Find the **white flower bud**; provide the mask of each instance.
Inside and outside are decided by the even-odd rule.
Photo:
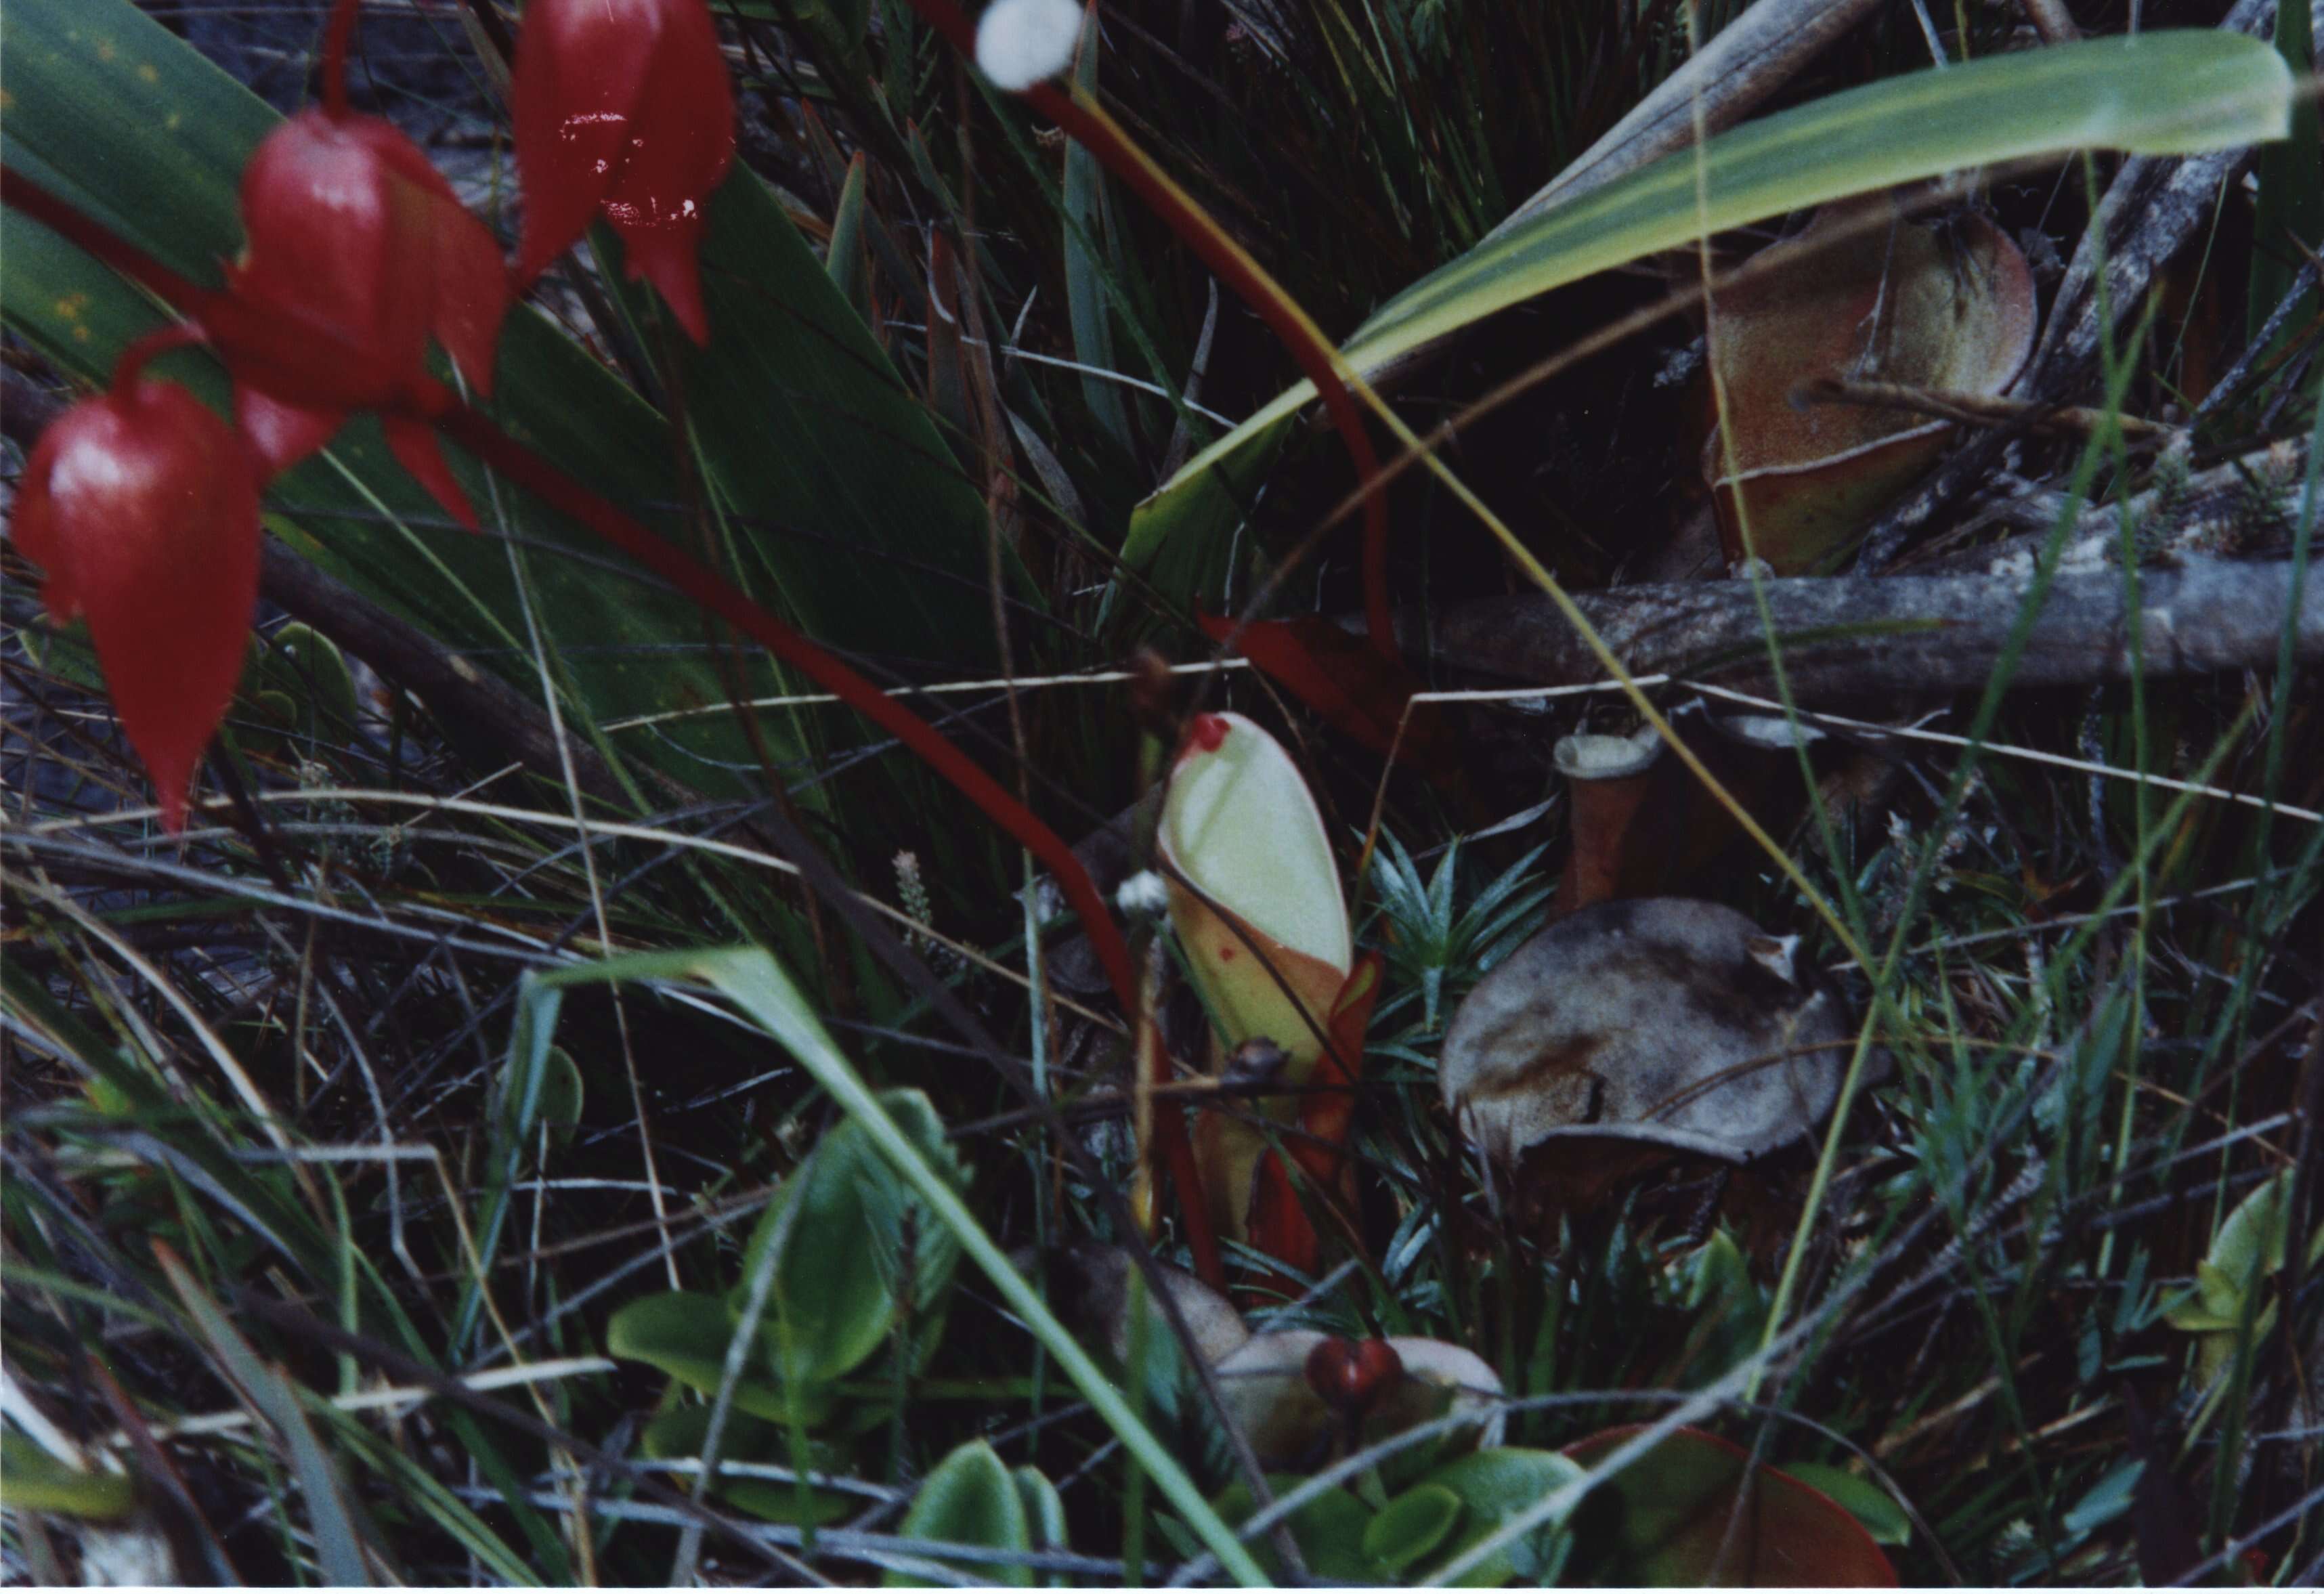
[[[1123,880],[1117,892],[1117,904],[1125,914],[1135,916],[1148,916],[1160,913],[1167,908],[1169,900],[1167,883],[1159,873],[1148,869],[1133,874]]]
[[[979,18],[976,38],[976,60],[981,69],[1001,89],[1019,93],[1065,70],[1072,63],[1083,23],[1083,10],[1074,0],[993,0]]]

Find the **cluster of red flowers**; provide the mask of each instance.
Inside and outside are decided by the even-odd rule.
[[[180,829],[196,762],[231,701],[259,586],[259,492],[267,481],[321,448],[353,411],[379,410],[394,456],[456,520],[474,526],[474,512],[442,457],[429,414],[431,337],[471,391],[488,396],[500,328],[510,306],[602,214],[623,243],[629,277],[650,280],[691,338],[708,339],[696,262],[706,196],[724,177],[735,147],[732,93],[706,0],[530,0],[515,58],[512,101],[525,216],[515,269],[417,146],[385,120],[349,111],[344,86],[346,49],[359,0],[339,0],[326,42],[323,102],[283,122],[253,152],[239,189],[247,247],[195,314],[199,326],[143,341],[123,355],[110,392],[76,405],[40,439],[23,480],[13,539],[45,569],[44,604],[59,622],[84,613],[126,734],[153,779],[168,827]],[[233,375],[237,432],[180,388],[141,374],[154,354],[199,336],[213,345]]]

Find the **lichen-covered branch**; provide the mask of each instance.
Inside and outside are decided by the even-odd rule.
[[[2114,567],[2058,575],[2050,586],[2010,678],[2018,686],[2066,686],[2128,678],[2136,661],[2151,677],[2272,666],[2278,657],[2288,610],[2299,587],[2294,655],[2304,663],[2324,659],[2324,572],[2296,584],[2292,562],[2194,557],[2140,572],[2139,649],[2132,654],[2124,573]],[[1960,576],[1776,579],[1763,584],[1794,694],[1816,700],[1981,687],[1996,667],[2032,583],[2030,571]],[[1672,674],[1751,691],[1773,686],[1758,609],[1749,583],[1724,581],[1624,588],[1577,597],[1585,614],[1634,674]],[[1429,630],[1429,648],[1437,663],[1519,683],[1557,685],[1595,680],[1602,675],[1592,655],[1545,598],[1520,594],[1441,609]]]

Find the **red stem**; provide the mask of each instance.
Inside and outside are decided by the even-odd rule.
[[[156,261],[14,169],[0,164],[0,201],[49,228],[89,255],[198,320],[216,296]]]
[[[945,737],[842,661],[768,613],[693,558],[501,431],[492,421],[466,405],[456,405],[436,418],[439,429],[491,466],[653,571],[695,603],[755,640],[772,655],[799,670],[904,743],[1041,861],[1060,884],[1083,924],[1126,1013],[1139,1016],[1139,990],[1126,944],[1086,871],[1062,838]],[[1181,1115],[1167,1110],[1158,1116],[1160,1146],[1176,1187],[1197,1275],[1215,1285],[1224,1276],[1203,1201],[1191,1147]],[[1169,1066],[1167,1052],[1157,1047],[1156,1073],[1167,1083]]]
[[[327,27],[321,67],[325,108],[334,119],[345,116],[349,109],[346,84],[346,69],[351,37],[360,0],[337,0]]]
[[[204,342],[207,336],[199,327],[181,322],[144,335],[129,343],[117,359],[110,381],[111,389],[126,394],[134,392],[146,364],[153,358],[175,349]]]
[[[1315,388],[1348,449],[1360,483],[1371,488],[1381,472],[1360,409],[1338,371],[1333,350],[1298,313],[1287,293],[1233,247],[1214,219],[1172,185],[1159,180],[1147,161],[1109,120],[1092,115],[1052,83],[1043,82],[1024,90],[1024,98],[1094,154],[1263,319]],[[1361,567],[1368,638],[1383,657],[1397,658],[1392,612],[1388,593],[1388,526],[1385,497],[1379,491],[1367,491],[1363,502],[1365,523]],[[975,58],[975,26],[952,0],[909,0],[916,12],[973,62]]]
[[[512,438],[438,382],[422,377],[401,408],[429,419],[485,463],[636,559],[699,605],[721,617],[905,743],[1049,869],[1080,918],[1127,1016],[1140,1021],[1139,990],[1126,943],[1090,876],[1062,838],[934,729],[851,668],[754,604],[706,567]],[[0,165],[0,202],[51,228],[101,262],[198,319],[206,309],[229,304],[228,297],[198,287],[12,169]],[[1206,1281],[1222,1287],[1224,1276],[1182,1115],[1166,1110],[1157,1119],[1161,1151],[1176,1191],[1195,1271]],[[1157,1047],[1157,1073],[1168,1070],[1167,1054]],[[300,328],[326,341],[327,329]]]

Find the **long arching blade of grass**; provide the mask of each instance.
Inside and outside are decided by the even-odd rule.
[[[163,1241],[153,1240],[154,1257],[180,1296],[217,1369],[249,1407],[272,1428],[288,1455],[290,1474],[297,1480],[314,1539],[319,1571],[327,1582],[340,1586],[367,1585],[374,1581],[364,1546],[376,1542],[330,1458],[313,1432],[287,1377],[264,1362],[207,1293],[192,1271]]]
[[[1446,265],[1388,303],[1345,346],[1358,371],[1371,372],[1446,334],[1558,287],[1721,230],[1954,170],[2096,147],[2153,154],[2188,153],[2285,137],[2295,90],[2289,69],[2264,41],[2191,29],[2084,41],[1879,80],[1743,126],[1538,217]],[[1121,555],[1126,566],[1149,573],[1174,599],[1196,595],[1171,590],[1167,571],[1185,567],[1194,547],[1231,533],[1240,516],[1238,487],[1266,464],[1293,415],[1316,394],[1305,382],[1285,392],[1189,463],[1138,511]],[[1167,545],[1178,543],[1166,566],[1154,563]]]
[[[1264,1586],[1268,1579],[1172,1455],[1133,1413],[1121,1392],[1075,1341],[987,1233],[961,1197],[925,1160],[886,1113],[775,958],[761,947],[641,954],[527,978],[525,1012],[553,1005],[567,988],[625,980],[689,980],[715,989],[782,1046],[870,1135],[898,1172],[930,1206],[1004,1299],[1222,1564],[1246,1586]],[[527,1019],[545,1035],[549,1016]]]

